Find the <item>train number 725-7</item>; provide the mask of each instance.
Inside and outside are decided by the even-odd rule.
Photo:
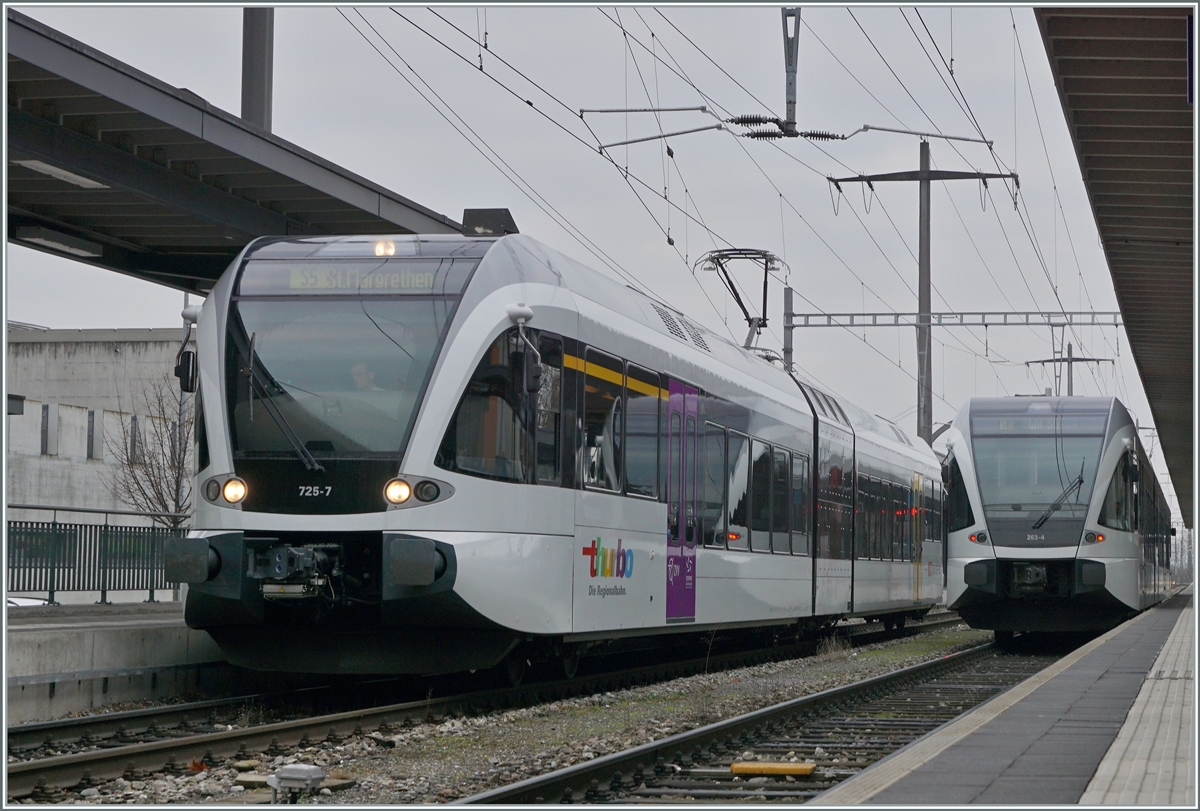
[[[299,497],[314,497],[329,496],[332,490],[332,486],[305,486],[301,485],[299,488]]]

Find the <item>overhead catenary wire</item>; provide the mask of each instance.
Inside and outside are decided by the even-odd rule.
[[[768,173],[767,173],[762,169],[748,152],[743,144],[739,140],[738,144],[756,166],[765,179],[767,179],[781,199],[786,202],[788,206],[792,208],[809,229],[824,243],[841,263],[860,283],[864,288],[869,289],[874,297],[890,309],[891,308],[887,301],[882,297],[873,289],[860,277],[849,266],[828,244],[814,228],[807,221],[798,211],[791,202],[774,183],[771,179]],[[712,104],[716,108],[724,110],[726,109],[724,106],[717,103],[712,99],[712,97],[705,93],[688,77],[686,73],[679,64],[677,59],[671,55],[664,43],[663,50],[671,59],[677,69],[675,71],[676,75],[682,79],[695,89],[698,94],[707,102]],[[899,274],[895,267],[882,249],[878,244],[870,230],[859,216],[856,210],[851,207],[857,220],[869,237],[879,250],[894,271],[896,271],[898,277],[908,290],[915,295],[911,288],[901,274]],[[693,48],[695,48],[700,51],[706,58],[720,69],[724,73],[728,76],[728,72],[724,70],[721,66],[706,53],[692,40],[688,37],[669,20],[667,20],[676,30],[680,32]],[[782,150],[780,146],[773,142],[769,142],[774,147],[781,150],[787,156],[799,162],[811,171],[824,178],[825,174],[808,165],[798,158],[785,150]],[[969,352],[978,355],[978,353],[966,347],[956,335],[952,335],[952,340],[953,340],[963,346],[963,351]],[[651,51],[646,46],[635,38],[631,37],[641,47],[648,52]],[[937,344],[945,346],[944,342],[937,340]],[[622,28],[623,34],[628,35],[628,32]],[[827,155],[829,154],[823,150],[819,150]],[[666,17],[659,12],[661,17],[662,16]],[[939,292],[939,297],[941,297],[940,290]],[[946,300],[942,297],[944,302]],[[975,340],[978,340],[977,336]],[[1003,383],[999,384],[1003,386]],[[669,64],[667,67],[670,68]],[[610,21],[612,21],[610,17]],[[891,362],[889,358],[889,362]]]
[[[662,197],[671,206],[682,212],[686,220],[690,220],[698,224],[715,239],[719,238],[728,245],[730,243],[717,235],[704,222],[697,209],[697,217],[693,217],[690,213],[670,201],[665,194],[659,195],[647,184],[627,169],[616,165],[611,156],[605,155],[609,162],[617,168],[620,175],[629,187],[652,220],[662,233],[667,236],[668,232],[661,224],[642,198],[633,188],[630,179],[636,180],[638,184],[655,194]],[[417,24],[394,9],[393,12],[456,56],[462,59],[462,55]],[[536,87],[545,95],[566,110],[574,114],[574,110],[552,94],[547,91],[535,82],[513,67],[512,69]],[[592,150],[592,146],[544,112],[533,107],[539,114],[578,141]],[[484,75],[503,88],[516,98],[522,98],[494,76],[483,70]],[[469,39],[470,35],[451,23],[431,8],[430,11]],[[702,293],[719,315],[719,311],[706,290],[697,282]],[[509,63],[497,55],[494,51],[490,51],[492,56],[507,66],[511,67]],[[669,243],[686,267],[686,262],[677,247]],[[598,144],[601,143],[585,120],[584,124]],[[652,295],[660,301],[664,301],[661,296],[654,294]],[[630,278],[622,269],[621,275]],[[637,285],[648,290],[644,284]],[[735,339],[732,333],[730,332],[731,339]],[[692,203],[695,209],[695,202],[693,198]],[[528,106],[534,107],[530,104]]]
[[[466,129],[479,140],[479,145],[465,134],[444,111],[432,103],[410,79],[392,63],[390,59],[366,36],[340,8],[336,10],[364,40],[403,79],[457,132],[490,163],[507,178],[541,210],[553,221],[560,225],[586,249],[613,270],[661,301],[661,296],[629,274],[548,203],[506,163],[458,116],[454,114]],[[359,11],[355,10],[362,20],[420,82],[453,113],[453,109],[442,100],[389,44]]]
[[[853,11],[847,8],[847,11],[876,53],[880,58],[893,76],[900,83],[901,87],[935,129],[940,133],[941,130],[911,93],[903,81],[896,72],[874,43],[870,36],[854,16]],[[1050,284],[1052,293],[1053,293],[1061,311],[1065,313],[1065,309],[1050,279],[1049,272],[1039,245],[1036,240],[1036,236],[1032,233],[1030,223],[1027,221],[1028,213],[1027,207],[1023,216],[1018,208],[1018,218],[1024,229],[1040,265]],[[1020,262],[1005,231],[1004,236],[1009,245],[1011,251],[1018,270],[1036,306],[1036,298],[1033,294]],[[1015,76],[1017,51],[1016,38],[1015,17],[1013,24],[1014,38],[1014,95],[1015,93]],[[1070,327],[1072,334],[1079,342],[1082,348],[1085,344],[1074,328]],[[994,150],[990,148],[989,152],[999,168],[1000,162]],[[948,142],[954,152],[963,158],[962,154],[953,143]],[[1010,193],[1016,203],[1018,198],[1014,193]],[[1092,375],[1095,379],[1095,370],[1090,370]],[[995,210],[995,205],[993,200],[993,210]],[[1097,382],[1098,388],[1100,385],[1098,379]],[[1007,181],[1004,181],[1007,189]],[[988,195],[990,199],[990,189]],[[982,130],[980,130],[981,136],[982,137]],[[997,218],[999,223],[998,213]],[[1001,222],[1002,231],[1003,226]]]
[[[515,98],[519,99],[537,114],[593,152],[602,143],[585,119],[578,115],[578,110],[569,106],[524,74],[512,67],[510,63],[502,59],[493,48],[489,52],[490,56],[511,69],[535,87],[549,99],[569,113],[572,119],[580,121],[595,141],[591,144],[503,83],[494,75],[486,71],[480,72],[486,77]],[[396,9],[389,9],[395,14],[459,59],[471,64],[468,59],[427,30]],[[662,197],[661,193],[635,174],[622,167],[610,156],[600,152],[622,175],[627,182],[631,179],[648,192],[658,197]],[[431,8],[429,11],[469,39],[470,35]],[[691,221],[707,230],[712,231],[701,220],[688,214]],[[683,209],[671,201],[666,201],[676,212],[684,214]],[[733,245],[730,241],[713,231],[715,237],[728,245]],[[665,235],[665,229],[659,224],[660,229]]]

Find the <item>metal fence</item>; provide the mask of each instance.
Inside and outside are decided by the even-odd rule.
[[[101,603],[106,603],[109,590],[147,590],[150,603],[155,599],[154,592],[179,586],[164,579],[164,544],[166,539],[179,536],[187,531],[160,527],[148,527],[9,520],[8,525],[7,552],[7,587],[9,592],[47,592],[50,603],[55,603],[55,593],[65,591],[99,591]]]

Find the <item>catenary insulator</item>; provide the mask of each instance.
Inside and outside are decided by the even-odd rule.
[[[748,126],[770,124],[779,124],[778,120],[771,117],[760,115],[742,115],[730,119],[726,122],[743,126]]]

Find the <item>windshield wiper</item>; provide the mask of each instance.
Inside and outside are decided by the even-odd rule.
[[[300,440],[267,391],[265,385],[253,371],[254,353],[254,336],[252,335],[250,345],[250,360],[247,370],[250,385],[249,404],[250,419],[253,420],[253,405],[255,388],[257,389],[264,408],[296,452],[307,469],[312,472],[324,472],[324,468],[316,460]]]
[[[1069,483],[1060,495],[1046,510],[1032,527],[1034,529],[1040,528],[1051,516],[1054,512],[1058,510],[1070,495],[1073,492],[1079,491],[1084,483],[1084,479],[1082,471],[1086,460],[1081,465],[1081,471],[1079,475]]]

